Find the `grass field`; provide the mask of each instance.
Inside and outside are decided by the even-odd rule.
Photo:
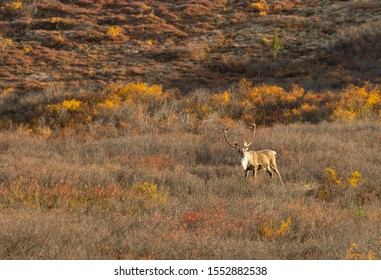
[[[154,0],[144,1],[106,0],[6,0],[0,2],[0,259],[381,259],[381,159],[381,0],[215,0]],[[253,121],[257,126],[257,134],[251,147],[255,150],[270,149],[277,151],[277,163],[284,182],[284,187],[276,176],[271,181],[266,171],[260,171],[256,183],[251,175],[246,182],[237,151],[225,143],[223,136],[224,127],[228,125],[231,143],[249,141]]]
[[[258,129],[252,149],[272,148],[278,152],[278,166],[285,183],[284,188],[275,177],[271,181],[266,172],[260,172],[256,183],[251,176],[246,183],[237,153],[223,141],[223,127],[211,123],[199,134],[188,133],[127,135],[121,137],[84,140],[73,135],[57,139],[23,135],[18,132],[2,132],[0,136],[0,203],[1,207],[0,230],[0,259],[316,259],[378,259],[381,255],[380,201],[381,195],[380,157],[381,123],[345,122],[328,123],[324,122],[317,125],[291,124]],[[246,126],[240,123],[230,128],[232,139],[249,139],[250,132]]]

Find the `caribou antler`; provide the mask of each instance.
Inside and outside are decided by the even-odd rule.
[[[238,143],[235,143],[234,145],[229,142],[227,138],[227,134],[228,130],[227,126],[225,126],[224,131],[224,136],[225,140],[230,146],[234,148],[238,148]]]
[[[253,134],[251,139],[249,143],[245,142],[244,141],[244,146],[247,147],[249,147],[252,143],[255,137],[256,130],[256,126],[255,123],[251,123],[253,127]]]

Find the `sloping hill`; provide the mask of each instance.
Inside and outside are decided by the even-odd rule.
[[[98,87],[113,81],[142,81],[162,84],[166,87],[175,87],[185,91],[199,87],[216,88],[226,87],[244,77],[255,82],[276,83],[284,87],[296,82],[304,87],[315,89],[340,87],[349,83],[368,81],[381,82],[381,30],[381,4],[378,0],[322,1],[313,0],[257,1],[228,0],[210,1],[206,0],[190,1],[133,1],[111,0],[92,1],[84,0],[46,0],[40,1],[28,0],[24,1],[4,1],[0,10],[0,89],[14,88],[21,92],[27,92],[51,86]],[[270,58],[271,42],[277,30],[284,49],[275,59]]]

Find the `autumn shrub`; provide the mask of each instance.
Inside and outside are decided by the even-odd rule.
[[[110,85],[110,91],[116,94],[125,102],[132,104],[135,102],[140,103],[146,103],[152,106],[156,103],[156,105],[160,105],[160,101],[165,101],[168,97],[168,93],[164,91],[161,85],[148,85],[147,83],[143,83],[137,82],[139,83],[129,83],[125,85]]]
[[[340,95],[340,99],[337,104],[332,116],[334,119],[351,120],[380,120],[381,104],[381,88],[377,85],[366,84],[362,87],[356,86],[351,85],[344,89]]]
[[[291,219],[289,216],[286,220],[282,220],[279,225],[274,224],[274,222],[270,220],[270,221],[263,219],[259,219],[258,223],[257,232],[259,238],[263,238],[270,241],[274,239],[275,238],[282,238],[287,232],[291,223]]]
[[[284,88],[272,85],[253,86],[251,82],[244,79],[238,83],[238,89],[243,98],[242,104],[246,104],[252,108],[245,114],[251,114],[251,121],[255,121],[261,123],[271,123],[276,120],[280,120],[284,122],[288,122],[291,116],[300,105],[304,93],[304,89],[294,85],[288,93]]]
[[[5,18],[14,18],[18,17],[22,15],[22,12],[23,2],[19,1],[9,1],[8,3],[4,3],[4,5],[1,9],[1,15]]]
[[[185,225],[187,228],[194,227],[197,222],[198,224],[201,220],[203,215],[203,213],[199,211],[196,211],[192,212],[188,212],[183,214],[182,216],[182,220]]]
[[[157,185],[152,183],[142,182],[144,183],[139,183],[133,186],[132,187],[131,205],[128,210],[134,213],[140,214],[143,212],[150,209],[155,209],[159,206],[165,206],[168,202],[168,193],[162,190],[159,192]]]
[[[5,116],[2,120],[2,127],[6,129],[22,126],[39,135],[45,135],[44,131],[49,131],[53,134],[59,133],[63,129],[69,129],[93,135],[115,135],[129,131],[136,133],[156,132],[169,133],[181,131],[198,133],[209,123],[216,122],[233,124],[240,121],[268,125],[280,122],[286,124],[296,122],[318,123],[325,120],[343,120],[352,121],[356,120],[375,121],[380,119],[381,105],[380,89],[378,85],[367,83],[360,87],[351,85],[339,92],[307,92],[298,85],[293,85],[288,89],[275,85],[255,85],[247,79],[243,79],[229,89],[219,92],[213,92],[202,88],[193,91],[184,97],[178,95],[176,91],[163,89],[162,85],[151,85],[143,82],[111,83],[105,88],[97,91],[84,91],[76,92],[72,89],[60,89],[53,87],[46,90],[42,93],[24,96],[19,98],[12,88],[5,90],[1,96],[0,102],[5,105]]]
[[[363,217],[362,204],[364,200],[364,194],[372,190],[363,190],[362,187],[363,175],[359,171],[355,171],[351,172],[347,179],[343,178],[342,176],[338,175],[336,170],[332,168],[325,168],[323,178],[323,182],[320,186],[316,188],[315,193],[316,197],[325,201],[329,201],[340,200],[357,205],[356,215],[359,217]]]
[[[253,2],[251,5],[251,6],[255,11],[260,12],[258,13],[262,16],[266,16],[269,9],[269,7],[266,1],[267,0],[260,0],[256,2]]]
[[[118,26],[111,26],[113,27],[109,27],[107,31],[107,35],[111,36],[112,37],[116,37],[120,36],[121,32],[121,28]]]

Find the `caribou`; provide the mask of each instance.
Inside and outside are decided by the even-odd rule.
[[[253,133],[250,141],[248,144],[245,140],[242,146],[237,143],[233,144],[228,140],[227,136],[228,130],[227,126],[225,126],[224,131],[224,137],[226,142],[232,147],[237,150],[240,156],[241,160],[241,164],[244,170],[245,175],[245,179],[247,179],[249,175],[249,171],[253,171],[254,181],[256,181],[257,177],[257,170],[265,169],[272,179],[273,175],[273,171],[277,174],[279,178],[282,185],[284,184],[279,171],[277,167],[276,160],[276,152],[272,150],[267,149],[258,151],[248,150],[253,141],[255,137],[256,127],[255,123],[252,123],[253,129]]]

